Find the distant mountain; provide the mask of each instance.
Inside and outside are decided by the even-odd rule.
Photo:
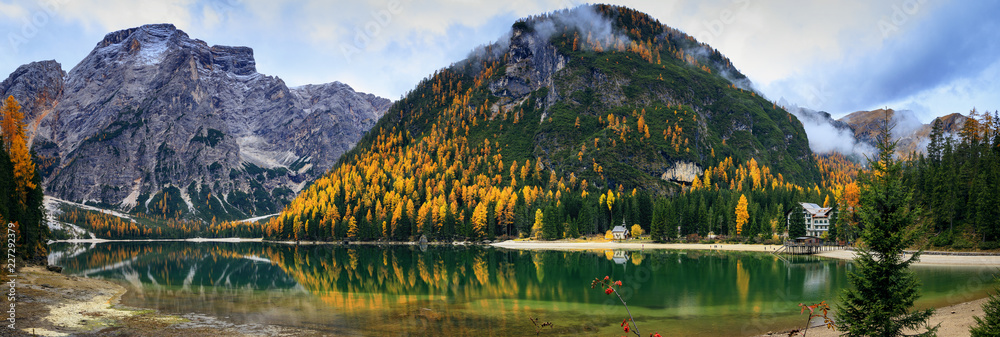
[[[806,185],[817,183],[821,177],[801,123],[796,117],[749,89],[748,81],[725,57],[709,46],[644,14],[621,6],[587,5],[516,21],[507,35],[497,42],[474,50],[469,57],[431,75],[395,104],[351,152],[268,224],[267,235],[276,238],[381,237],[401,238],[421,232],[433,235],[513,233],[503,223],[532,226],[537,210],[548,205],[568,207],[573,218],[587,194],[595,195],[585,203],[597,204],[596,192],[643,190],[660,195],[673,195],[705,173],[705,169],[729,158],[741,163],[753,159],[769,174]],[[721,173],[713,179],[730,179]]]
[[[929,136],[933,122],[925,124],[921,123],[911,111],[898,111],[891,109],[879,109],[870,111],[856,111],[837,120],[844,123],[850,127],[858,140],[874,146],[878,134],[879,122],[888,116],[895,126],[892,131],[894,138],[898,140],[897,151],[906,154],[926,151],[926,146],[929,141]],[[960,131],[968,117],[958,113],[953,113],[934,119],[942,122],[943,132],[955,135]]]
[[[368,131],[390,106],[390,100],[358,92],[339,82],[290,88],[279,78],[257,73],[252,48],[207,45],[169,24],[154,24],[110,33],[67,75],[55,61],[36,62],[21,66],[0,85],[0,94],[14,96],[23,105],[35,152],[39,155],[46,193],[62,199],[132,212],[172,218],[194,216],[204,219],[229,219],[276,212],[309,182],[325,172]]]
[[[749,90],[750,82],[720,52],[686,34],[661,23],[646,14],[623,7],[594,4],[517,21],[505,39],[474,52],[470,56],[424,81],[378,124],[371,137],[405,127],[413,135],[425,134],[435,125],[463,124],[461,116],[447,116],[446,106],[426,99],[440,80],[462,81],[463,89],[474,93],[469,102],[452,108],[474,110],[490,127],[471,127],[469,137],[477,140],[488,139],[505,147],[505,158],[537,160],[563,177],[572,174],[611,186],[668,191],[673,182],[690,182],[695,175],[674,173],[698,171],[727,157],[743,160],[753,158],[796,181],[809,182],[819,178],[800,122],[786,111]],[[531,123],[514,126],[508,113]],[[648,139],[637,123],[641,116],[649,131]],[[593,170],[593,162],[602,166],[605,178]],[[486,73],[488,67],[495,69],[493,73]],[[503,130],[493,129],[504,123]]]
[[[810,149],[818,154],[826,154],[836,152],[844,155],[857,161],[862,160],[864,155],[871,153],[873,147],[867,143],[856,139],[854,131],[848,124],[838,120],[834,120],[829,113],[797,106],[781,98],[778,104],[799,119],[809,137],[809,143]]]

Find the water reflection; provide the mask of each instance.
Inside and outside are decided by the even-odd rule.
[[[622,292],[644,330],[677,335],[706,334],[729,335],[745,333],[747,322],[753,321],[755,329],[779,330],[798,323],[798,302],[833,301],[846,282],[847,262],[807,257],[778,257],[765,253],[698,251],[599,251],[589,252],[517,251],[474,246],[413,246],[339,245],[301,246],[254,243],[107,243],[89,246],[53,244],[53,263],[65,267],[65,273],[116,280],[127,285],[130,291],[123,300],[126,304],[178,313],[195,312],[220,316],[239,323],[267,323],[307,328],[327,333],[420,334],[478,334],[521,335],[535,332],[528,316],[556,323],[553,333],[594,334],[615,333],[624,311],[612,298],[588,286],[593,278],[608,275],[625,283]],[[917,269],[926,298],[953,296],[961,279],[979,275],[976,268],[953,268],[946,271]],[[968,289],[960,295],[967,296],[978,289]]]

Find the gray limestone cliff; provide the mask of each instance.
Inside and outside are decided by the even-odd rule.
[[[46,194],[64,199],[132,212],[167,217],[194,215],[203,219],[229,219],[276,212],[305,185],[326,171],[370,129],[391,104],[390,100],[354,91],[350,86],[338,82],[290,88],[279,78],[257,73],[252,48],[207,45],[169,24],[154,24],[110,33],[77,65],[66,74],[55,61],[38,62],[20,67],[0,87],[2,95],[13,95],[22,103],[34,149],[39,156]]]

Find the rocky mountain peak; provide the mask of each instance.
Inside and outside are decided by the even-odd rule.
[[[84,69],[100,69],[112,67],[126,66],[139,69],[154,66],[178,67],[187,66],[201,73],[216,71],[242,76],[257,75],[256,64],[252,48],[241,46],[228,46],[216,45],[210,46],[202,40],[190,38],[185,32],[177,28],[172,24],[150,24],[109,33],[78,66]]]
[[[24,112],[33,112],[24,116],[30,121],[34,121],[42,111],[53,106],[61,97],[63,92],[63,83],[66,72],[62,70],[61,65],[53,60],[28,63],[19,67],[5,80],[0,85],[0,93],[13,96],[17,99]]]
[[[152,24],[109,33],[67,75],[53,60],[21,66],[0,88],[0,93],[16,95],[38,132],[33,147],[45,164],[41,165],[46,193],[61,199],[169,218],[195,216],[206,220],[239,218],[245,216],[276,212],[293,194],[332,166],[342,153],[350,149],[390,106],[390,100],[354,91],[350,86],[337,82],[289,89],[280,78],[258,74],[252,48],[213,45],[194,39],[171,24]]]
[[[165,24],[150,24],[132,28],[120,30],[106,34],[103,40],[97,44],[97,48],[103,48],[112,45],[116,45],[129,42],[123,45],[131,46],[135,43],[132,41],[143,42],[149,42],[157,40],[164,40],[179,32],[186,38],[187,36],[184,32],[179,30],[172,24],[167,23]]]

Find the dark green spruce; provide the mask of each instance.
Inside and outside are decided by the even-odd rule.
[[[852,286],[844,291],[836,307],[838,330],[844,331],[844,336],[902,336],[904,331],[923,330],[918,336],[935,336],[937,327],[928,327],[927,320],[933,313],[933,309],[912,311],[913,302],[919,297],[919,284],[909,266],[919,259],[920,251],[905,259],[902,252],[916,242],[912,229],[919,211],[911,208],[912,193],[903,183],[902,177],[903,165],[894,157],[896,144],[891,137],[891,127],[888,116],[882,122],[877,140],[878,152],[874,158],[869,158],[870,171],[859,174],[861,192],[858,213],[863,227],[860,238],[863,243],[858,246],[855,261],[856,269],[847,275]]]

